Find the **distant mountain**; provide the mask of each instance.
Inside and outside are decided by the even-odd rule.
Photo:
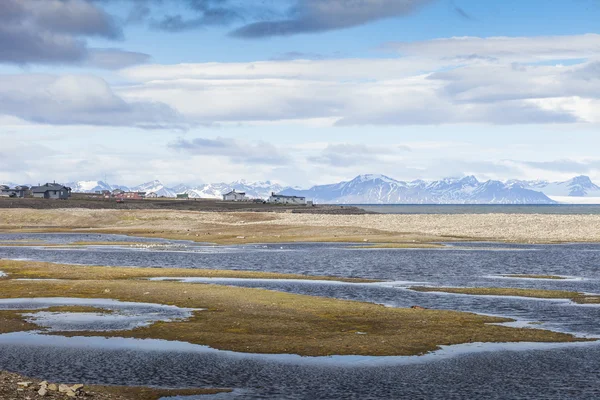
[[[80,193],[93,193],[97,191],[109,190],[109,191],[113,190],[113,187],[106,183],[102,181],[79,181],[77,182],[72,182],[66,183],[63,185],[70,187],[73,192]]]
[[[131,188],[131,191],[151,193],[156,193],[160,197],[167,197],[172,198],[176,197],[178,193],[173,190],[166,187],[158,180],[153,180],[155,181],[148,182]]]
[[[188,194],[190,198],[209,198],[218,199],[222,198],[222,194],[234,190],[246,193],[249,198],[268,198],[272,192],[280,192],[285,189],[282,185],[268,181],[250,183],[243,180],[230,183],[223,183],[205,184],[194,186],[180,184],[170,188],[166,186],[158,180],[154,180],[137,186],[130,187],[119,185],[110,185],[101,181],[83,181],[66,183],[65,185],[71,187],[75,193],[94,193],[98,191],[120,189],[127,191],[154,192],[160,197],[174,198],[179,194]]]
[[[585,176],[579,176],[567,181],[561,182],[537,181],[509,181],[509,183],[516,183],[521,185],[525,188],[541,192],[557,202],[566,203],[591,203],[600,204],[600,187],[593,183],[589,177]]]
[[[230,183],[220,183],[206,184],[193,188],[188,188],[184,192],[193,198],[222,198],[222,194],[235,190],[239,192],[245,192],[248,197],[253,198],[259,198],[266,199],[274,192],[278,193],[285,189],[283,186],[269,181],[249,183],[243,180]]]
[[[172,198],[179,194],[187,194],[192,198],[220,199],[224,193],[234,190],[247,193],[248,197],[266,199],[272,192],[293,195],[304,196],[318,203],[328,204],[534,204],[579,203],[600,204],[600,187],[593,183],[589,177],[581,176],[562,182],[512,180],[505,182],[491,180],[483,182],[472,176],[460,178],[450,178],[434,181],[415,180],[411,181],[400,181],[384,175],[368,174],[359,176],[349,181],[315,186],[309,189],[291,188],[270,181],[258,182],[237,181],[229,183],[213,183],[197,185],[179,185],[168,187],[156,180],[132,187],[108,184],[102,181],[83,181],[67,183],[75,192],[91,193],[102,190],[112,190],[117,188],[128,191],[156,192],[159,196]]]
[[[350,204],[554,204],[555,202],[542,193],[525,188],[518,184],[508,184],[498,181],[479,182],[473,175],[463,178],[449,178],[438,181],[428,182],[420,180],[408,182],[398,181],[383,175],[361,175],[350,181],[327,185],[316,186],[308,190],[286,189],[282,194],[310,197],[317,203]]]

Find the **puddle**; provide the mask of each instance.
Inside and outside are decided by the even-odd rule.
[[[44,310],[51,307],[64,306],[70,306],[91,307],[101,309],[97,312],[56,312],[42,311],[23,314],[27,321],[33,323],[49,331],[112,331],[131,330],[136,328],[148,326],[156,322],[167,322],[186,319],[191,317],[194,311],[198,311],[201,309],[189,309],[157,304],[145,303],[124,302],[108,299],[45,298],[23,298],[21,299],[0,299],[0,310]],[[107,310],[109,313],[104,313],[100,310]]]

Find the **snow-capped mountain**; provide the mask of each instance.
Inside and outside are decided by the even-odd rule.
[[[302,196],[313,199],[316,203],[349,204],[551,204],[556,203],[542,193],[525,188],[518,184],[508,184],[498,181],[479,182],[473,175],[461,179],[449,178],[438,181],[430,182],[419,180],[410,182],[398,181],[383,175],[361,175],[350,181],[329,185],[316,186],[308,190],[286,189],[283,194]]]
[[[221,199],[223,193],[233,190],[246,193],[248,197],[266,199],[274,192],[278,193],[286,188],[276,183],[270,181],[258,182],[248,182],[244,180],[228,183],[222,183],[204,184],[196,186],[181,184],[172,187],[168,187],[158,180],[154,180],[137,186],[130,187],[119,185],[110,185],[102,181],[82,181],[66,183],[65,185],[71,187],[75,193],[94,193],[98,191],[119,189],[127,191],[136,191],[149,193],[154,192],[160,197],[174,198],[179,194],[187,194],[191,198]],[[11,183],[11,187],[15,186]]]
[[[509,183],[516,183],[521,185],[525,188],[541,192],[555,201],[563,203],[600,203],[600,187],[593,183],[589,177],[585,176],[579,176],[567,181],[561,182],[537,181],[509,181]]]
[[[73,192],[80,193],[94,193],[97,191],[109,190],[110,191],[114,189],[112,186],[102,181],[80,181],[76,182],[72,182],[66,183],[63,185],[70,187]]]
[[[187,193],[192,198],[222,198],[222,194],[235,190],[239,192],[245,192],[248,197],[266,199],[274,192],[278,193],[285,189],[284,187],[276,183],[270,181],[249,183],[244,180],[228,183],[220,183],[206,184],[193,188],[188,188],[182,193]]]
[[[359,176],[349,181],[325,185],[319,185],[305,190],[298,188],[285,187],[271,181],[257,182],[248,182],[244,180],[228,183],[211,183],[192,186],[183,184],[168,187],[157,180],[133,187],[110,185],[102,181],[84,181],[67,183],[75,192],[92,193],[97,191],[119,189],[136,191],[153,192],[162,197],[175,197],[179,194],[187,194],[192,198],[220,199],[224,193],[234,190],[247,193],[248,197],[266,199],[272,192],[293,195],[304,196],[318,203],[328,204],[544,204],[563,203],[600,204],[600,186],[595,185],[588,176],[580,176],[564,182],[510,180],[506,182],[492,181],[481,182],[473,176],[458,178],[448,178],[436,181],[399,181],[384,175],[367,174]]]
[[[178,193],[169,188],[165,187],[159,180],[153,180],[155,181],[148,182],[131,188],[131,191],[151,193],[156,193],[160,197],[168,197],[172,198],[177,196]]]

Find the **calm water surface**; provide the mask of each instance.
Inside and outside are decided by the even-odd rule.
[[[0,335],[0,368],[52,379],[114,384],[155,385],[169,387],[206,386],[235,388],[235,393],[215,398],[267,398],[314,399],[319,398],[380,399],[412,398],[459,399],[486,398],[591,399],[600,397],[600,346],[547,348],[542,350],[497,350],[430,359],[414,364],[349,362],[339,363],[308,363],[246,355],[234,355],[224,352],[203,352],[129,344],[117,349],[104,343],[67,346],[50,341],[33,341]],[[600,245],[518,245],[471,243],[457,245],[441,250],[359,249],[343,244],[296,244],[213,247],[181,242],[160,241],[166,246],[133,249],[120,247],[58,248],[0,246],[0,258],[36,260],[75,264],[251,270],[382,279],[382,284],[345,284],[321,282],[228,280],[217,283],[372,302],[397,307],[416,305],[433,308],[458,310],[512,317],[523,323],[531,322],[542,323],[541,327],[586,336],[600,336],[600,307],[576,305],[570,302],[514,298],[484,297],[412,292],[407,288],[413,285],[527,287],[600,293]],[[0,243],[13,240],[43,240],[64,243],[75,241],[123,241],[123,237],[108,235],[93,239],[70,235],[0,235]],[[562,274],[573,278],[566,281],[502,279],[498,274]]]
[[[355,205],[368,211],[387,214],[487,214],[491,213],[512,214],[558,214],[569,215],[578,214],[595,215],[600,214],[600,205],[592,205],[588,204],[584,205],[559,204],[553,205],[406,205],[402,204],[400,205]]]

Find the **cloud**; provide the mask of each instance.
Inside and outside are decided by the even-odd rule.
[[[147,57],[141,54],[109,49],[88,49],[87,42],[88,38],[97,37],[110,40],[120,40],[123,36],[121,22],[102,9],[97,2],[89,0],[1,0],[0,5],[0,63],[23,64],[58,64],[91,65],[113,69],[147,61]]]
[[[400,152],[404,152],[411,151],[410,147],[404,145],[392,147],[372,146],[361,144],[355,144],[343,143],[341,144],[329,144],[320,154],[313,156],[307,158],[308,162],[336,167],[345,167],[378,163],[386,163],[385,158],[396,155]]]
[[[254,22],[239,28],[231,33],[233,37],[248,38],[258,38],[274,36],[284,36],[303,33],[321,32],[352,27],[379,20],[396,17],[409,14],[432,0],[330,0],[326,1],[318,0],[298,0],[292,8],[288,19]]]
[[[360,125],[375,125],[510,124],[550,124],[600,121],[600,114],[595,106],[600,94],[600,80],[588,81],[577,75],[577,71],[589,68],[587,63],[572,66],[515,64],[511,55],[505,61],[499,53],[492,58],[453,59],[462,52],[459,47],[452,57],[445,50],[437,59],[429,51],[424,58],[417,54],[391,59],[353,59],[266,61],[243,63],[217,63],[172,65],[168,66],[150,65],[131,68],[122,72],[124,76],[139,84],[124,90],[123,95],[132,98],[148,98],[169,104],[192,120],[202,123],[331,119],[337,126]],[[559,40],[580,48],[578,55],[594,51],[594,44],[578,45],[577,41],[586,37],[575,36]],[[484,51],[495,42],[482,40],[479,44]],[[543,53],[550,57],[551,51],[538,49],[538,54]],[[529,46],[529,38],[524,45]]]
[[[160,102],[144,101],[128,101],[117,95],[105,81],[94,76],[76,75],[66,75],[62,76],[23,74],[19,75],[0,75],[0,115],[10,115],[35,123],[59,125],[135,126],[144,128],[163,127],[177,127],[182,121],[180,115],[170,107]]]
[[[88,65],[92,67],[105,69],[116,70],[146,63],[151,59],[150,55],[142,53],[126,51],[118,49],[109,48],[107,49],[91,49],[85,62]]]
[[[107,118],[102,106],[74,113],[80,97],[89,98],[95,92],[86,93],[87,82],[82,83],[80,91],[66,90],[47,100],[47,86],[62,77],[56,77],[31,87],[27,81],[22,89],[13,85],[12,77],[6,78],[8,87],[0,86],[0,112],[29,120],[56,124],[65,123],[118,124],[162,128],[178,124],[196,124],[200,125],[298,123],[314,121],[336,126],[480,124],[490,125],[600,123],[600,79],[596,78],[600,49],[600,35],[575,35],[548,40],[544,38],[513,38],[497,42],[495,38],[473,40],[465,47],[437,48],[444,39],[421,42],[422,50],[410,45],[410,53],[397,58],[255,61],[251,62],[162,65],[138,65],[118,72],[128,85],[112,86],[103,81],[92,80],[91,89],[101,87],[106,95],[94,99],[114,105],[115,118]],[[109,49],[93,49],[94,62],[106,68],[115,68],[147,60],[147,55]],[[576,65],[538,63],[541,57],[551,60],[563,58],[567,47],[575,50],[570,54],[578,60]]]
[[[247,143],[232,139],[218,137],[215,139],[197,138],[189,140],[181,138],[169,144],[168,147],[174,150],[196,156],[218,156],[230,158],[234,163],[241,164],[256,164],[282,166],[289,164],[289,158],[276,147],[266,142]]]
[[[413,56],[451,59],[472,57],[501,59],[505,62],[531,62],[549,60],[564,60],[597,57],[600,53],[600,34],[585,34],[583,35],[548,36],[518,37],[491,37],[487,38],[475,37],[455,37],[413,42],[393,42],[385,44],[383,48],[396,51],[405,56]]]
[[[569,159],[558,159],[560,160],[542,161],[524,161],[520,160],[510,161],[518,165],[533,168],[539,170],[570,174],[586,174],[598,169],[600,169],[600,160],[586,160],[580,161]]]

